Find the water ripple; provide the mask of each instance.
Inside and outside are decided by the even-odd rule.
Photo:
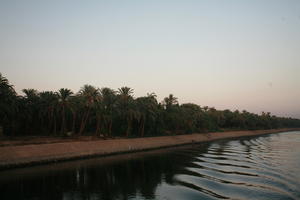
[[[268,136],[225,142],[224,141],[212,143],[207,149],[207,151],[198,153],[195,151],[190,151],[190,156],[194,156],[190,163],[176,175],[175,179],[178,184],[218,198],[226,199],[230,199],[234,198],[239,199],[273,199],[300,199],[300,192],[299,190],[300,180],[294,177],[295,173],[299,173],[300,162],[299,158],[300,152],[299,146],[300,146],[299,132],[297,133],[287,133],[275,134]]]

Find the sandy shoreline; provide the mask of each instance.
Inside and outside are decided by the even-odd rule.
[[[245,131],[220,132],[183,135],[171,136],[151,137],[145,138],[123,139],[98,140],[92,141],[83,141],[65,142],[45,144],[17,145],[15,146],[4,146],[0,147],[0,169],[6,169],[26,166],[38,164],[69,160],[99,156],[106,156],[116,154],[134,152],[177,146],[181,145],[197,143],[211,141],[221,139],[251,136],[267,134],[280,132],[300,130],[299,128],[297,129],[275,129],[267,130]]]

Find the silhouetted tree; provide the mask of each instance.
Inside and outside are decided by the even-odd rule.
[[[291,118],[277,117],[268,112],[263,112],[259,115],[244,110],[242,111],[218,110],[212,107],[205,106],[201,107],[198,105],[190,103],[180,104],[175,96],[171,94],[163,99],[159,104],[154,93],[148,94],[145,96],[134,98],[133,93],[133,89],[128,87],[121,87],[116,91],[106,87],[99,89],[90,85],[84,85],[75,96],[71,90],[64,88],[60,89],[58,92],[46,91],[39,92],[34,89],[23,89],[24,95],[18,96],[13,87],[5,77],[0,74],[0,132],[8,136],[16,135],[56,135],[59,128],[61,135],[72,129],[72,133],[102,135],[109,137],[120,135],[128,137],[142,137],[146,135],[179,134],[184,134],[196,132],[218,131],[227,130],[265,129],[289,127],[300,127],[300,120]]]

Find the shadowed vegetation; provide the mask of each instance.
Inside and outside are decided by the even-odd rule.
[[[99,88],[89,85],[84,85],[77,93],[73,93],[70,89],[63,88],[56,92],[50,91],[46,91],[40,92],[34,89],[23,89],[24,96],[18,96],[13,87],[5,77],[0,74],[0,133],[9,136],[46,135],[56,136],[77,135],[93,135],[107,137],[139,137],[159,135],[182,134],[188,134],[198,132],[218,131],[229,130],[246,130],[300,127],[300,119],[295,119],[272,116],[269,112],[263,112],[259,115],[243,111],[218,110],[206,106],[202,107],[198,105],[190,103],[184,104],[179,104],[178,99],[171,94],[160,103],[158,103],[155,93],[147,94],[147,96],[135,98],[133,95],[133,89],[128,87],[122,87],[117,90],[106,88]]]

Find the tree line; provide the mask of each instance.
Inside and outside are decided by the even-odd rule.
[[[55,136],[78,135],[91,135],[107,137],[141,137],[158,135],[179,134],[186,134],[198,132],[202,132],[232,130],[247,130],[300,127],[300,120],[291,118],[279,117],[272,115],[268,112],[262,112],[260,115],[244,111],[217,110],[213,107],[201,106],[191,103],[179,104],[178,99],[171,94],[161,102],[158,102],[156,95],[152,93],[134,99],[133,93],[133,89],[128,87],[122,87],[117,90],[105,87],[99,88],[89,85],[85,85],[76,93],[66,88],[62,88],[56,92],[50,91],[44,91],[40,92],[34,89],[23,89],[24,96],[19,96],[7,79],[0,72],[0,134],[12,136],[48,135]]]

